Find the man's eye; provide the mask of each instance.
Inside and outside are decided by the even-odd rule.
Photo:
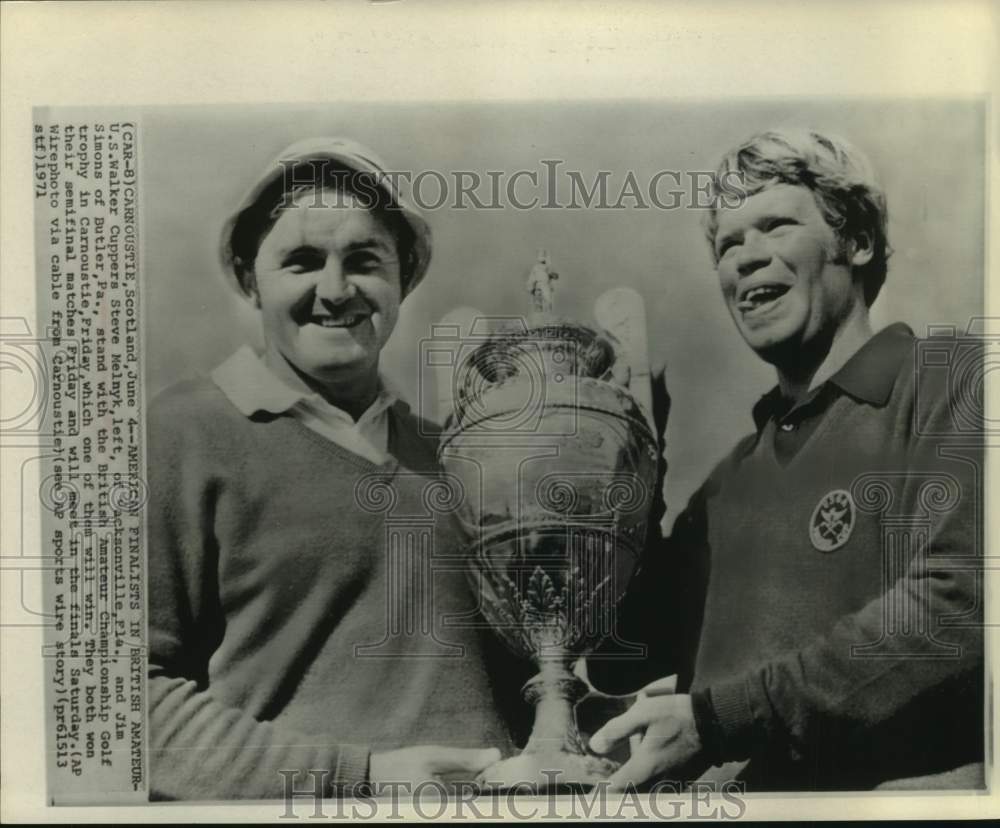
[[[736,240],[732,239],[726,239],[718,247],[717,255],[720,259],[729,251],[736,246]]]
[[[307,251],[297,251],[286,258],[282,264],[283,269],[288,270],[294,273],[304,273],[322,269],[325,264],[324,258],[315,252]]]
[[[360,273],[364,274],[377,272],[384,268],[384,261],[377,255],[370,252],[358,252],[350,255],[345,262],[345,272]]]
[[[777,218],[768,222],[766,229],[769,232],[797,224],[796,220],[789,218]]]

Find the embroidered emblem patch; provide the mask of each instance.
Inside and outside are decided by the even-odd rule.
[[[831,552],[843,546],[850,538],[856,519],[855,505],[849,492],[841,488],[829,492],[821,498],[812,515],[809,528],[810,539],[814,548],[822,552]]]

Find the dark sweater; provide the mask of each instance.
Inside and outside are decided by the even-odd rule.
[[[366,777],[369,752],[421,744],[511,748],[508,729],[497,710],[508,697],[487,672],[482,629],[478,627],[451,515],[435,513],[424,493],[438,473],[435,439],[421,436],[417,421],[401,403],[390,411],[389,463],[378,466],[324,439],[288,415],[242,415],[210,380],[183,383],[156,399],[150,411],[148,458],[151,494],[149,532],[152,795],[159,798],[269,798],[283,795],[282,770],[329,770],[328,784],[358,782]],[[296,786],[309,788],[311,781],[303,776]]]
[[[955,420],[970,404],[956,397],[948,366],[964,358],[948,340],[936,349],[936,360],[915,361],[915,340],[905,326],[892,326],[876,336],[807,402],[791,411],[778,405],[773,391],[756,411],[759,431],[740,442],[678,517],[671,539],[649,549],[644,574],[623,607],[623,637],[646,639],[652,655],[631,678],[621,677],[635,684],[679,669],[681,687],[692,688],[700,732],[714,760],[751,760],[744,774],[749,790],[863,789],[901,778],[931,775],[983,760],[982,583],[973,568],[982,550],[982,439]],[[850,527],[829,544],[810,533],[822,502],[840,509],[844,499],[829,499],[837,490],[851,494]],[[614,664],[596,664],[592,674],[608,676]]]

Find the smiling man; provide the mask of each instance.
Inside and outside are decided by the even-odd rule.
[[[407,235],[401,221],[390,222],[390,212],[375,213],[365,208],[360,197],[332,186],[317,192],[306,190],[293,193],[257,250],[253,268],[245,274],[245,288],[259,309],[265,337],[264,361],[271,372],[289,386],[319,395],[357,420],[377,398],[381,382],[378,372],[379,355],[397,321],[401,298],[399,246],[395,237]]]
[[[425,275],[430,256],[430,231],[421,216],[393,189],[369,150],[345,140],[317,139],[292,145],[267,166],[223,232],[223,258],[237,290],[259,313],[265,347],[261,355],[245,346],[206,378],[180,383],[151,406],[148,455],[151,497],[149,524],[151,786],[154,797],[182,799],[278,798],[297,790],[335,796],[360,782],[406,784],[474,775],[512,747],[485,650],[478,631],[445,622],[475,610],[460,564],[460,537],[448,514],[427,514],[428,489],[440,484],[435,442],[379,373],[380,354],[396,325],[401,303]],[[402,538],[390,532],[387,509],[411,519]],[[406,534],[423,533],[430,518],[434,529],[406,547]]]
[[[869,285],[861,275],[877,256],[885,267],[885,228],[870,229],[854,238],[842,240],[824,218],[813,192],[804,186],[779,183],[748,198],[743,208],[724,210],[718,214],[714,249],[723,297],[744,340],[760,357],[776,367],[781,390],[787,400],[802,396],[836,370],[872,336],[868,307],[880,285]]]
[[[740,334],[753,351],[776,369],[777,385],[752,410],[756,427],[717,468],[676,521],[671,539],[651,550],[621,617],[622,638],[645,640],[651,654],[639,672],[677,670],[676,694],[649,695],[596,733],[590,746],[602,753],[629,736],[642,736],[629,760],[612,779],[615,784],[640,783],[665,775],[690,780],[714,764],[739,761],[748,790],[858,790],[878,787],[971,788],[983,787],[982,583],[967,560],[981,553],[981,435],[958,429],[952,413],[969,404],[969,389],[948,381],[946,349],[934,361],[917,359],[917,341],[902,323],[874,333],[868,313],[887,276],[887,203],[866,158],[845,141],[809,132],[766,132],[737,147],[720,163],[718,181],[738,173],[747,196],[739,206],[713,209],[706,224],[723,298]],[[624,691],[612,665],[595,662],[592,675]]]

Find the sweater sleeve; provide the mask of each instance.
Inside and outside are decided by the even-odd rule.
[[[147,465],[151,496],[148,514],[149,572],[149,686],[151,770],[151,798],[159,799],[282,798],[287,786],[331,796],[339,785],[349,786],[367,779],[369,753],[366,746],[328,744],[318,738],[283,730],[216,699],[208,677],[208,661],[221,640],[224,629],[217,579],[218,555],[212,532],[212,505],[220,482],[212,472],[211,453],[201,429],[188,422],[176,403],[151,406]]]
[[[841,618],[830,631],[800,650],[788,652],[751,671],[701,690],[696,705],[699,730],[715,761],[746,759],[757,747],[782,745],[791,758],[809,757],[822,745],[864,743],[869,752],[900,750],[898,744],[907,727],[924,728],[945,716],[952,724],[981,715],[974,702],[983,690],[983,604],[981,573],[970,563],[980,552],[979,540],[982,456],[981,437],[947,436],[953,403],[943,388],[929,412],[922,412],[921,433],[934,436],[915,437],[906,473],[897,477],[894,494],[901,514],[919,514],[940,494],[941,513],[933,517],[926,552],[913,554],[907,568],[892,581],[885,592],[855,613]],[[952,481],[943,490],[926,487],[930,479]],[[945,491],[950,485],[958,500],[949,503]],[[899,634],[912,624],[910,635]]]

